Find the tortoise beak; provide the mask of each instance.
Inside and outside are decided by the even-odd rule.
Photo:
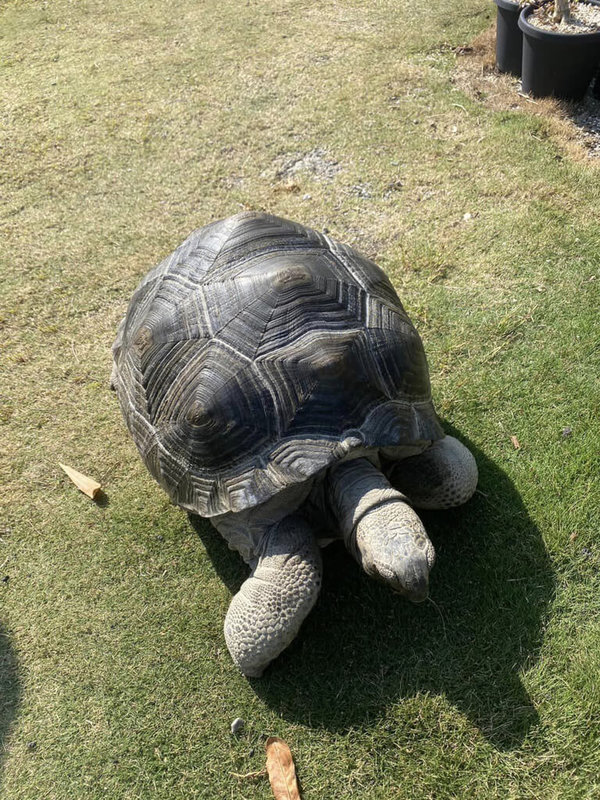
[[[426,601],[429,596],[429,588],[427,579],[422,579],[412,584],[410,587],[401,590],[393,589],[394,593],[403,597],[415,604],[420,604]]]
[[[420,604],[424,602],[428,599],[429,595],[429,588],[427,582],[422,589],[410,591],[412,592],[406,596],[408,600],[415,604]]]

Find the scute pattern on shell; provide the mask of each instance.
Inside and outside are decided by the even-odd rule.
[[[149,470],[178,505],[207,517],[254,507],[288,486],[305,480],[353,450],[433,440],[443,436],[431,402],[428,371],[422,343],[384,272],[354,250],[308,228],[267,214],[247,212],[209,225],[195,232],[170,256],[145,277],[134,294],[113,346],[115,386],[127,425]]]

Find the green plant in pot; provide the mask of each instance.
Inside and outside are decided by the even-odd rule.
[[[572,100],[581,100],[598,69],[600,58],[600,3],[591,1],[572,4],[567,0],[556,0],[553,4],[545,3],[538,7],[525,7],[521,13],[518,24],[523,36],[522,65],[522,90],[537,97],[550,96]]]

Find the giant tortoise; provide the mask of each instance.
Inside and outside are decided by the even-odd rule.
[[[339,536],[364,570],[413,602],[425,600],[435,551],[414,508],[441,509],[464,503],[475,491],[478,470],[471,452],[455,438],[444,434],[432,402],[428,369],[422,342],[384,272],[375,263],[323,233],[265,213],[245,212],[200,228],[142,280],[132,298],[114,344],[112,381],[128,428],[149,471],[178,506],[207,518],[250,567],[250,575],[233,598],[225,619],[225,639],[234,662],[245,675],[256,676],[289,645],[317,599],[321,581],[320,539]]]

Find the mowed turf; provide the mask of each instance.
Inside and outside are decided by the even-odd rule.
[[[18,0],[0,8],[0,339],[2,353],[0,395],[0,795],[8,800],[271,797],[266,778],[240,777],[263,769],[265,735],[281,735],[292,747],[305,799],[595,798],[600,795],[600,649],[599,440],[600,172],[516,93],[513,106],[495,111],[460,88],[454,51],[491,26],[495,9],[488,0],[307,2],[29,2]],[[423,515],[439,555],[431,580],[431,603],[415,608],[365,577],[338,545],[326,550],[324,592],[296,641],[260,681],[247,681],[233,669],[221,628],[229,600],[247,573],[210,526],[173,508],[140,463],[108,386],[111,341],[138,279],[195,228],[243,209],[263,209],[323,229],[374,257],[389,275],[426,343],[437,407],[446,427],[473,448],[481,470],[480,491],[463,510]],[[73,487],[57,466],[60,460],[103,481],[107,499],[95,505]],[[247,727],[234,739],[228,727],[240,715]]]

